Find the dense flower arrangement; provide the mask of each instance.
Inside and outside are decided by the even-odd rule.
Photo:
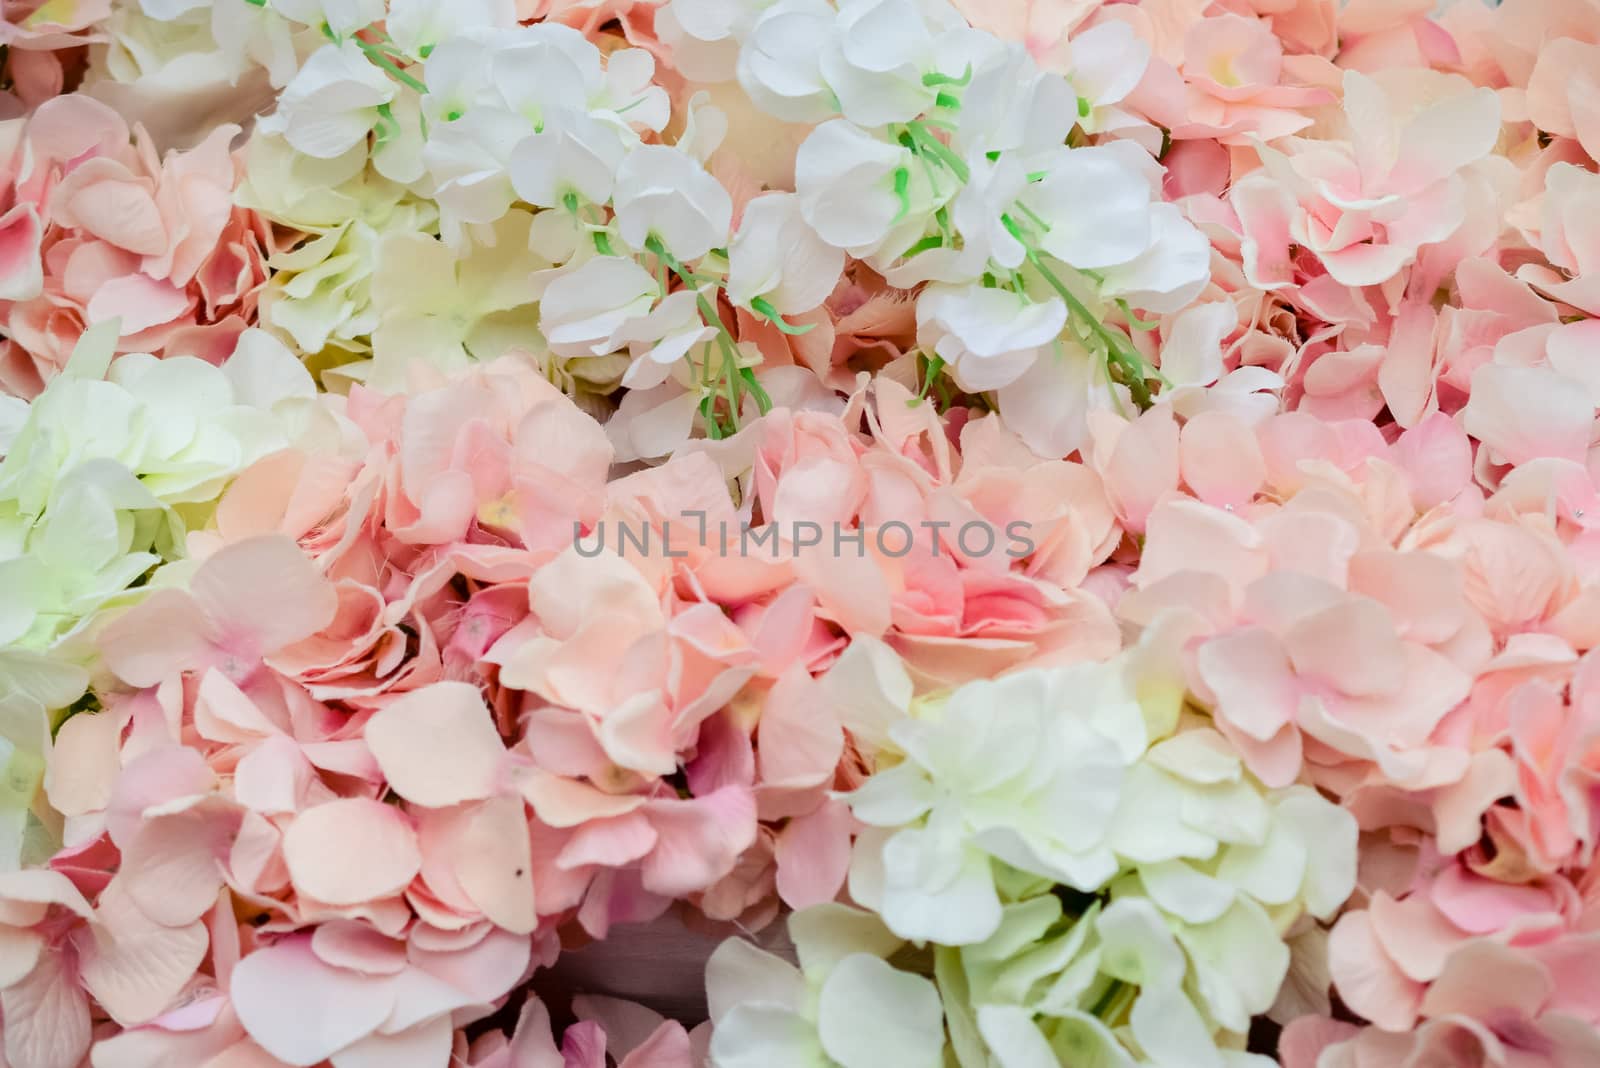
[[[630,0],[4,0],[0,54],[0,1068],[1051,1068],[1526,1068],[1600,1065],[1600,2],[1586,0]],[[709,947],[667,960],[671,990],[642,990],[617,966],[578,989],[565,965],[662,929]]]

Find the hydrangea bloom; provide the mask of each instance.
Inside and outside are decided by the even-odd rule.
[[[1600,79],[1600,11],[1591,0],[206,0],[8,0],[0,5],[0,1063],[11,1067],[616,1068],[1142,1065],[1178,1068],[1586,1065],[1600,1059],[1595,852],[1600,839],[1600,431]]]

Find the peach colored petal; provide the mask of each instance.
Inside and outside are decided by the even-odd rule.
[[[817,685],[803,669],[797,666],[784,673],[768,694],[757,730],[757,763],[762,782],[768,785],[804,788],[831,782],[844,748],[844,733],[826,701],[822,699]]]
[[[387,1019],[395,1004],[395,993],[384,983],[325,965],[313,954],[309,936],[296,936],[246,955],[234,970],[229,991],[242,1026],[258,1044],[285,1064],[308,1068],[372,1032]]]
[[[67,961],[59,954],[45,954],[25,980],[0,991],[0,1011],[5,1018],[4,1053],[9,1065],[33,1068],[79,1068],[91,1044],[89,1000],[67,972]]]
[[[407,802],[440,808],[489,796],[495,789],[505,751],[491,714],[477,688],[467,683],[446,681],[419,688],[380,709],[364,726],[363,736],[389,783]]]
[[[101,894],[96,910],[99,925],[75,934],[81,978],[85,988],[118,1024],[130,1026],[150,1021],[170,1005],[204,959],[209,942],[205,925],[199,921],[180,927],[165,927],[146,917],[115,878]]]
[[[1425,991],[1425,986],[1406,977],[1384,951],[1374,932],[1370,915],[1365,912],[1352,912],[1341,918],[1331,932],[1328,945],[1329,965],[1339,996],[1356,1012],[1386,1030],[1405,1030],[1413,1025]]]
[[[499,797],[483,803],[468,821],[457,850],[456,874],[465,893],[487,918],[500,927],[517,934],[531,933],[538,924],[528,825],[521,798]]]
[[[410,823],[395,807],[362,798],[347,798],[316,806],[300,814],[284,833],[283,852],[297,890],[333,905],[354,905],[402,891],[419,870],[421,862],[416,835]]]
[[[775,845],[775,858],[777,865],[776,888],[784,903],[797,910],[833,901],[843,887],[849,866],[851,837],[855,825],[847,807],[840,802],[829,800],[811,812],[791,818],[778,834]]]
[[[384,936],[369,926],[358,921],[333,920],[318,925],[312,933],[311,948],[318,958],[329,966],[372,976],[397,974],[405,968],[407,963],[404,944]]]

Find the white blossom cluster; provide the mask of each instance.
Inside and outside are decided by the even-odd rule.
[[[366,159],[380,177],[436,205],[440,240],[458,253],[502,240],[512,214],[535,209],[528,231],[521,304],[444,308],[439,317],[466,325],[432,344],[438,360],[486,346],[481,319],[537,315],[540,357],[559,374],[630,391],[626,404],[661,404],[719,437],[768,400],[753,370],[762,356],[723,324],[720,299],[794,335],[809,328],[790,321],[818,307],[835,288],[850,256],[902,289],[914,290],[927,383],[944,373],[964,392],[991,394],[1013,428],[1042,455],[1067,455],[1083,441],[1087,408],[1148,401],[1154,372],[1125,332],[1143,327],[1137,312],[1174,313],[1207,284],[1208,243],[1160,194],[1161,166],[1135,139],[1090,146],[1082,131],[1116,120],[1115,103],[1132,83],[1087,67],[1084,95],[1021,48],[970,26],[946,0],[673,0],[658,11],[658,29],[684,74],[711,84],[731,79],[773,123],[809,127],[794,161],[794,188],[763,191],[739,207],[708,166],[728,119],[698,94],[676,121],[649,52],[627,47],[606,56],[578,32],[555,23],[519,27],[511,0],[475,0],[443,6],[420,0],[230,0],[292,29],[283,40],[321,34],[259,129],[310,160]],[[184,5],[146,4],[174,17]]]
[[[1083,440],[1082,409],[1105,392],[1107,373],[1144,400],[1146,368],[1125,336],[1103,322],[1116,312],[1136,326],[1133,309],[1173,313],[1195,298],[1210,277],[1207,240],[1160,195],[1161,166],[1134,142],[1073,146],[1074,129],[1094,112],[1097,101],[1079,95],[1064,77],[1041,68],[1024,48],[972,27],[944,0],[743,0],[673,0],[660,15],[677,54],[708,79],[731,72],[758,108],[784,122],[817,124],[799,149],[795,179],[800,215],[823,241],[869,264],[895,286],[926,285],[918,299],[919,342],[964,391],[994,393],[1009,424],[1044,455],[1065,455]],[[1085,84],[1104,85],[1092,70]]]

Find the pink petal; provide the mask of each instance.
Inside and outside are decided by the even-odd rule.
[[[454,1033],[449,1015],[440,1015],[393,1034],[372,1034],[333,1054],[331,1058],[332,1068],[397,1068],[402,1065],[443,1066],[451,1061],[451,1046]]]
[[[810,813],[791,818],[778,834],[775,845],[775,858],[777,866],[776,887],[780,896],[787,905],[796,910],[833,901],[843,886],[849,868],[851,841],[854,823],[847,806],[841,802],[829,800]]]
[[[731,871],[740,854],[754,843],[756,834],[755,803],[749,789],[728,785],[705,797],[686,800],[667,799],[649,802],[645,810],[660,839],[643,866],[642,877],[645,890],[668,897],[679,897],[706,888]]]
[[[576,830],[556,858],[558,867],[570,870],[596,865],[610,868],[621,867],[646,856],[656,845],[659,836],[645,814],[636,812],[628,815],[586,823]]]
[[[1265,464],[1253,430],[1238,419],[1221,412],[1202,412],[1189,419],[1182,429],[1180,454],[1183,480],[1200,499],[1214,506],[1239,508],[1251,501],[1265,480]]]
[[[283,839],[283,852],[297,890],[332,905],[354,905],[400,892],[419,871],[421,862],[416,835],[409,821],[395,807],[362,798],[351,798],[329,802],[304,811],[288,828]]]
[[[416,689],[381,709],[366,723],[363,734],[385,777],[398,794],[411,803],[441,808],[493,794],[505,750],[490,712],[476,686],[467,683],[445,681]]]
[[[313,954],[308,936],[297,936],[248,954],[235,966],[229,992],[242,1025],[254,1040],[279,1060],[299,1068],[308,1068],[374,1031],[390,1015],[395,997],[387,983],[326,966]]]
[[[0,216],[0,300],[17,301],[29,300],[39,295],[42,287],[43,275],[40,247],[43,230],[33,204],[24,202],[16,205]]]
[[[1414,500],[1419,510],[1425,510],[1453,498],[1470,483],[1472,468],[1472,451],[1469,439],[1456,421],[1440,412],[1433,412],[1400,436],[1394,447],[1396,459],[1408,476]]]
[[[1347,914],[1339,920],[1329,936],[1328,953],[1330,971],[1340,997],[1356,1013],[1387,1030],[1397,1031],[1409,1029],[1415,1021],[1425,987],[1405,976],[1385,953],[1375,935],[1369,913],[1359,911]]]
[[[500,797],[483,803],[468,823],[458,847],[456,875],[467,896],[496,925],[514,933],[528,934],[537,926],[529,831],[522,800],[515,797]]]
[[[762,783],[769,785],[804,788],[831,782],[844,747],[843,731],[818,687],[804,668],[797,665],[785,673],[772,688],[762,709],[757,732],[757,761]]]
[[[209,649],[210,628],[194,599],[182,590],[164,589],[151,594],[130,611],[114,620],[98,636],[98,646],[107,667],[126,683],[136,687],[153,686],[181,670],[200,666]]]
[[[104,1009],[122,1026],[139,1025],[157,1016],[172,1003],[204,959],[209,942],[205,924],[199,921],[180,927],[165,927],[151,921],[135,904],[115,878],[100,896],[96,912],[102,926],[77,932],[73,940],[78,949],[81,981]]]
[[[486,1004],[500,998],[523,978],[532,955],[532,943],[528,936],[493,928],[471,948],[449,952],[433,952],[419,949],[414,944],[409,954],[415,966],[463,993],[473,1002]]]
[[[1276,638],[1263,628],[1252,627],[1236,631],[1208,641],[1198,650],[1196,662],[1200,676],[1217,698],[1216,714],[1253,738],[1263,741],[1271,739],[1292,717],[1298,698],[1298,690],[1287,654]]]
[[[694,1062],[689,1036],[682,1024],[675,1021],[664,1021],[651,1036],[621,1059],[617,1068],[693,1068]]]
[[[67,962],[63,955],[46,953],[26,979],[0,991],[0,1012],[5,1016],[4,1045],[5,1058],[13,1068],[79,1068],[89,1048],[91,1035],[88,999],[66,971]]]
[[[1583,384],[1543,368],[1505,366],[1487,363],[1473,374],[1471,397],[1461,416],[1465,431],[1491,449],[1498,463],[1519,464],[1544,456],[1557,457],[1582,463],[1587,455],[1595,409]]]
[[[100,286],[88,303],[86,311],[89,320],[97,322],[120,318],[122,337],[129,337],[152,327],[171,322],[185,314],[191,308],[191,297],[170,283],[135,274],[113,279]]]
[[[151,820],[124,848],[121,874],[130,896],[150,919],[171,926],[182,926],[199,918],[211,907],[222,884],[222,861],[239,826],[239,814],[226,802],[214,797],[185,811]]]
[[[339,603],[335,589],[292,539],[279,535],[270,535],[228,545],[206,560],[194,576],[191,587],[195,599],[219,631],[219,643],[232,649],[237,641],[246,643],[258,656],[269,654],[315,633],[333,621]]]
[[[333,920],[318,925],[312,934],[311,947],[316,956],[329,966],[372,976],[397,974],[407,966],[407,959],[404,944],[384,936],[365,923],[348,920]]]
[[[1380,603],[1366,598],[1352,597],[1294,623],[1285,634],[1284,644],[1298,674],[1315,678],[1349,695],[1361,697],[1392,693],[1401,686],[1407,666],[1392,620]]]

